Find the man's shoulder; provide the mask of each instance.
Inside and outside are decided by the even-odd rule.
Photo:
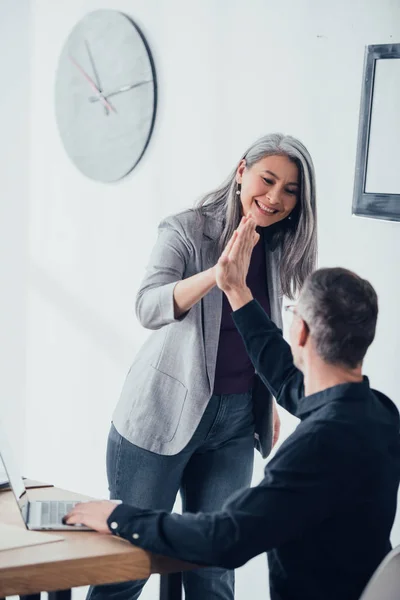
[[[399,411],[397,407],[393,401],[384,393],[374,389],[371,389],[371,392],[378,402],[382,409],[390,420],[398,427],[400,426],[400,418]]]

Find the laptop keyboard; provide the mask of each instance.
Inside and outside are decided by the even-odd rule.
[[[72,509],[76,502],[50,501],[46,502],[41,502],[41,524],[42,526],[62,523],[62,518]]]

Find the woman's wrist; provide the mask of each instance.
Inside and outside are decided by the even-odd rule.
[[[213,285],[216,285],[216,269],[217,265],[214,265],[214,266],[208,269],[207,272],[210,278],[210,283],[213,283]]]

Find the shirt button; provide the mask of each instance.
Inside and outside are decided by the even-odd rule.
[[[140,537],[138,533],[133,533],[132,536],[133,539],[139,539],[139,537]]]
[[[110,527],[111,529],[116,530],[118,527],[118,523],[114,521],[115,522],[111,522]]]

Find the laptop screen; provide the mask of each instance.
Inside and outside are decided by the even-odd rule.
[[[19,508],[25,524],[27,523],[28,499],[25,486],[17,464],[14,457],[12,449],[6,438],[3,430],[0,430],[0,458],[12,490],[16,499]]]

